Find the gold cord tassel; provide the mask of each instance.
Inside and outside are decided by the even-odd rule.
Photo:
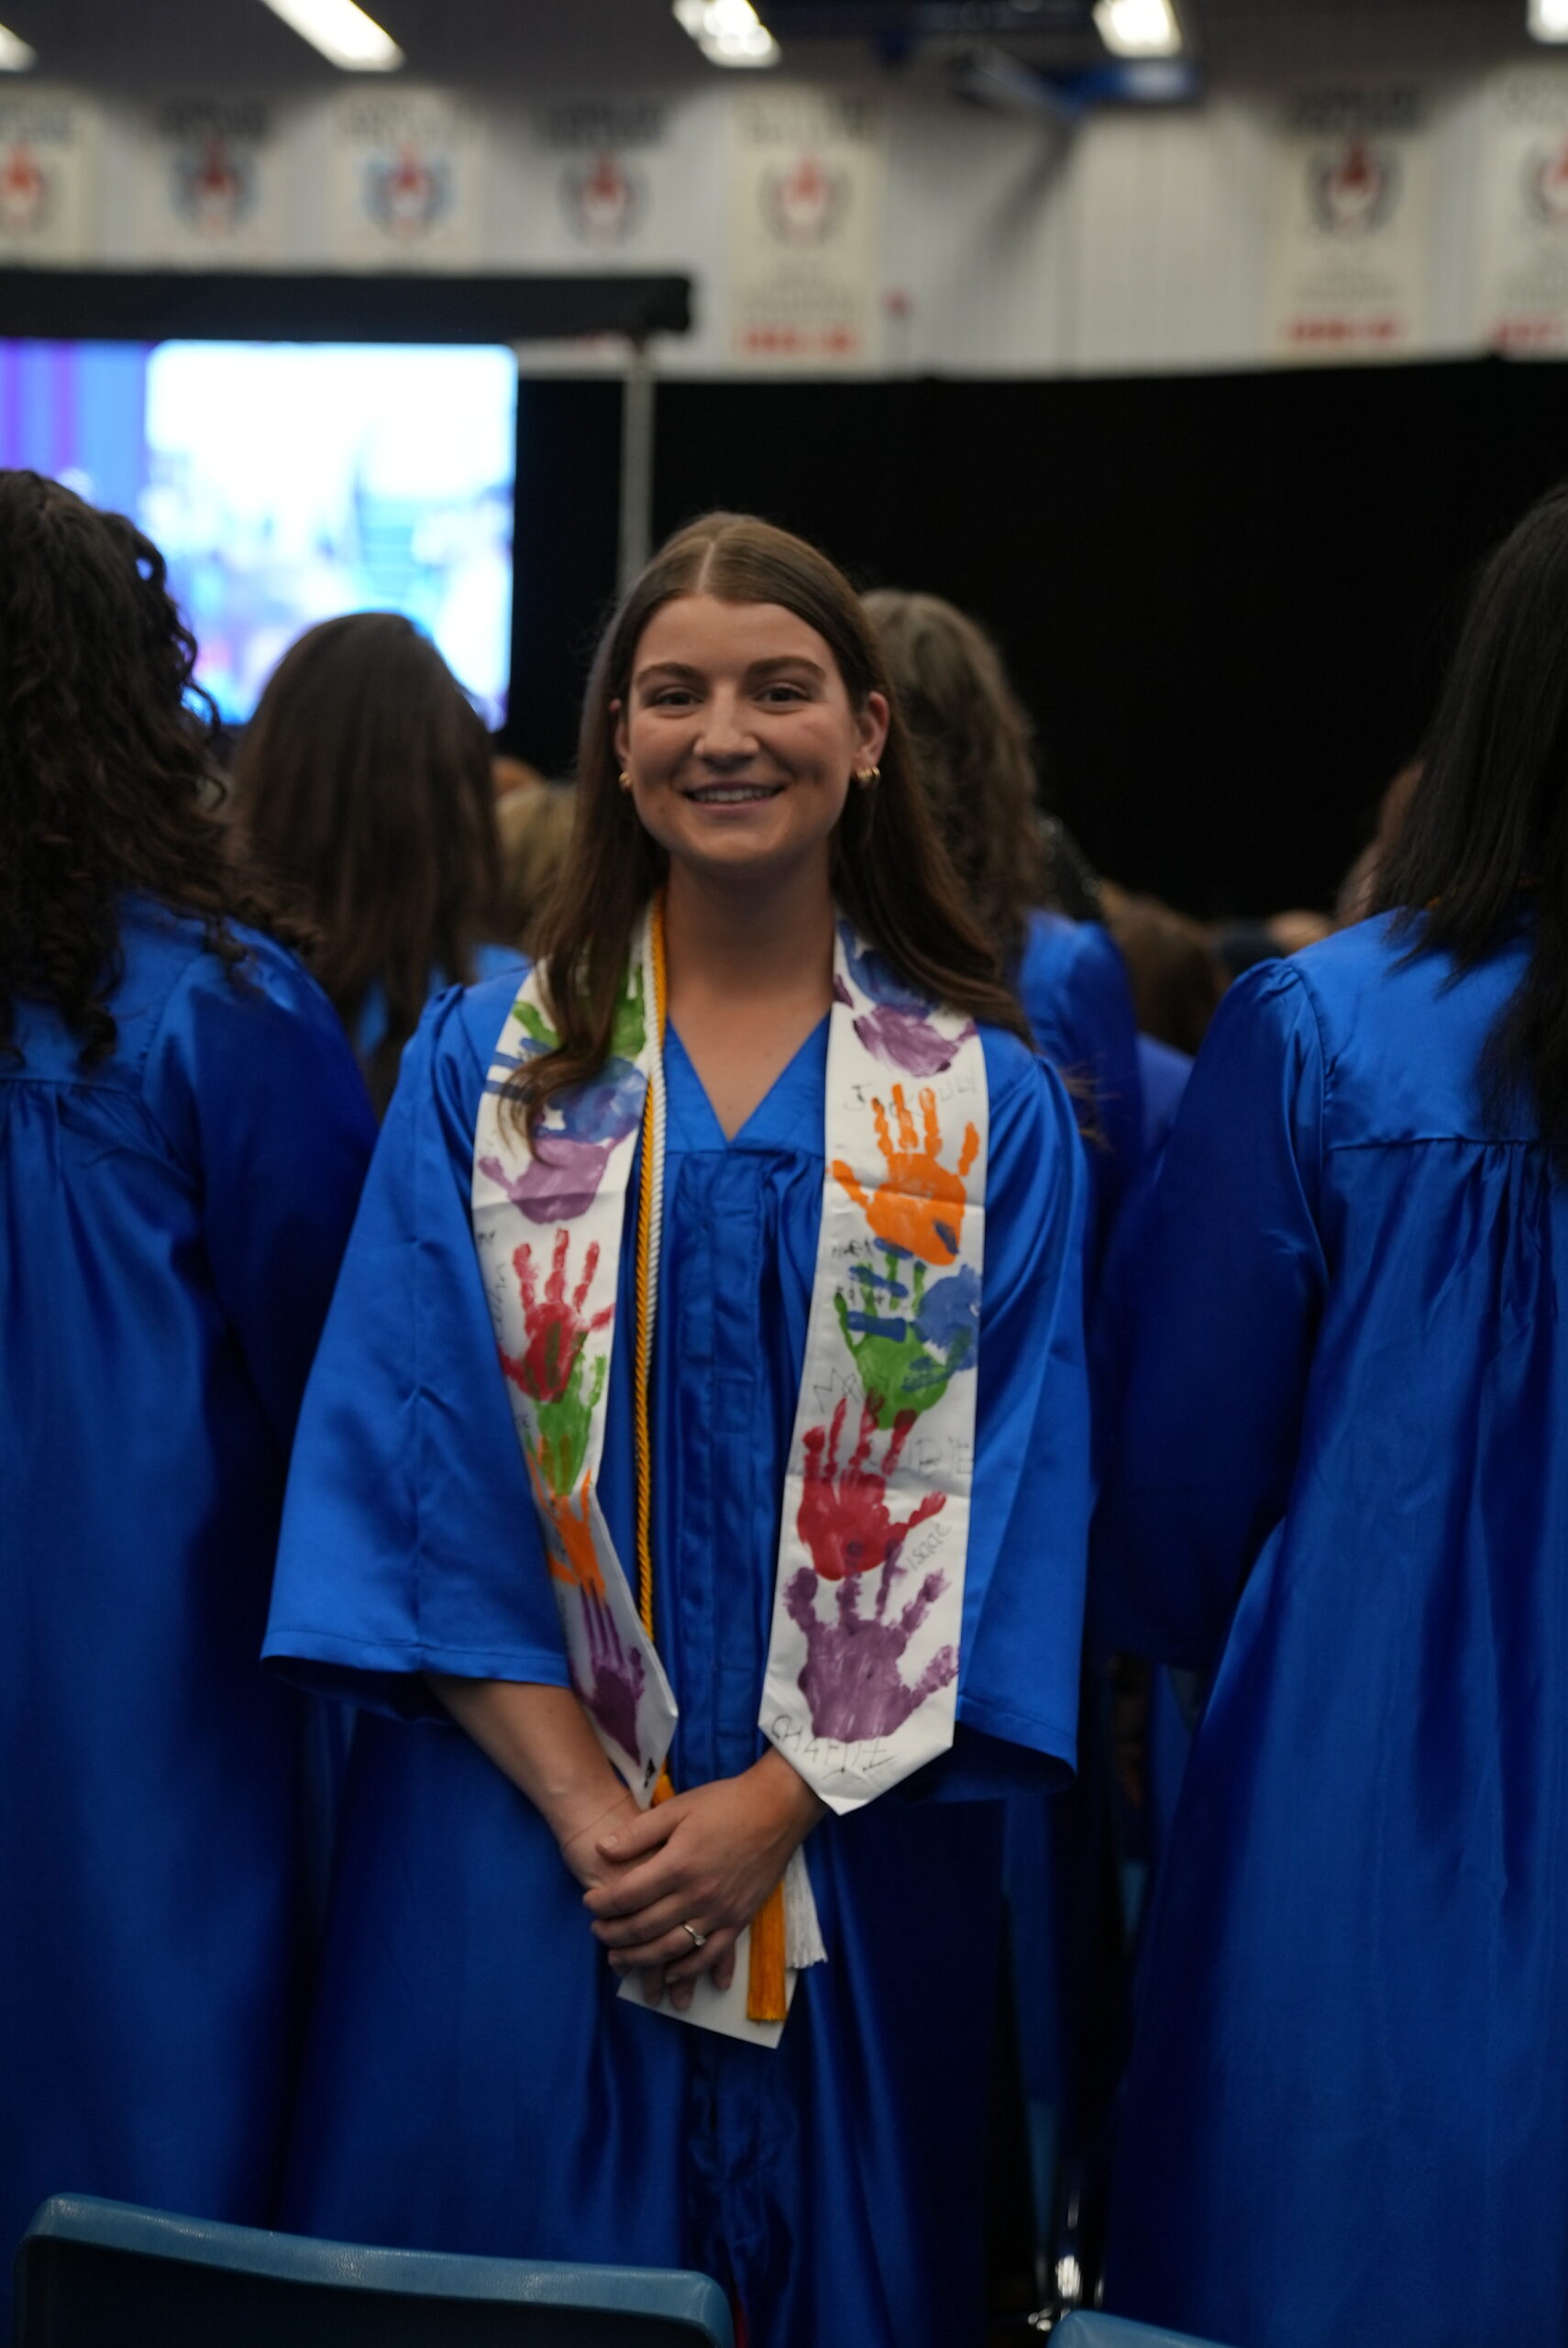
[[[787,2019],[786,1981],[786,1936],[783,1879],[774,1888],[752,1920],[747,1994],[747,2017],[755,2022],[782,2022]]]

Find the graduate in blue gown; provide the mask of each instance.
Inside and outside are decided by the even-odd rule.
[[[602,918],[667,869],[669,984],[662,1264],[652,1379],[654,1567],[658,1648],[679,1705],[672,1800],[641,1819],[616,1789],[566,1795],[566,1743],[538,1769],[528,1744],[543,1699],[584,1720],[572,1696],[529,1479],[508,1405],[469,1213],[476,1120],[513,990],[496,981],[436,1003],[406,1057],[304,1410],[268,1647],[281,1667],[362,1705],[340,1840],[337,1882],[293,2134],[287,2222],[324,2233],[431,2248],[705,2267],[736,2295],[757,2348],[961,2348],[983,2338],[981,2182],[1001,1909],[1001,1794],[1060,1779],[1073,1760],[1088,1462],[1078,1292],[1084,1175],[1066,1095],[1017,1036],[994,961],[948,902],[891,721],[877,659],[848,588],[819,556],[765,526],[718,516],[658,557],[605,643],[585,714],[581,820],[557,911],[567,936],[585,872]],[[850,1816],[832,1816],[757,1729],[781,1508],[823,1204],[830,884],[863,907],[893,850],[935,963],[979,1010],[990,1106],[974,1486],[955,1743],[941,1757]],[[828,1959],[802,1973],[777,2049],[735,2042],[619,1998],[605,1948],[684,2004],[803,1837]],[[635,1213],[627,1212],[600,1494],[621,1556],[634,1555],[630,1314]],[[581,1817],[613,1802],[656,1855],[616,1871]],[[638,1921],[637,1866],[673,1870],[676,1929]],[[887,972],[889,1033],[912,1001]],[[611,716],[622,717],[619,791]]]
[[[241,739],[233,771],[237,816],[253,857],[306,911],[319,936],[313,965],[344,1021],[379,1112],[392,1096],[402,1052],[432,995],[516,966],[516,951],[502,941],[502,881],[489,739],[483,722],[431,641],[397,612],[359,612],[324,621],[297,638],[273,670]]]
[[[260,1670],[259,1654],[293,1423],[375,1132],[365,1091],[330,1006],[289,952],[228,916],[241,899],[207,795],[204,744],[181,705],[193,656],[147,541],[36,475],[0,474],[0,1420],[6,1428],[0,1552],[0,2256],[6,2266],[34,2209],[49,2193],[72,2189],[255,2224],[271,2217],[304,1990],[308,1820],[299,1778],[299,1706]]]
[[[1382,881],[1384,914],[1237,984],[1200,1054],[1142,1233],[1115,1456],[1098,1532],[1110,1636],[1211,1678],[1155,1896],[1120,2136],[1107,2304],[1242,2348],[1299,2348],[1342,2337],[1446,2348],[1480,2337],[1545,2348],[1568,2330],[1568,1892],[1560,1822],[1568,1810],[1568,495],[1560,491],[1529,515],[1484,574],[1434,727],[1430,763]]]

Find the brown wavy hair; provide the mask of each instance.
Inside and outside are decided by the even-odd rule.
[[[778,604],[815,630],[828,645],[852,704],[862,708],[872,692],[887,695],[892,715],[875,787],[851,791],[832,842],[831,885],[845,914],[909,985],[950,1008],[1031,1040],[1019,1004],[1004,982],[998,953],[964,904],[911,765],[910,749],[883,657],[857,596],[832,561],[805,541],[756,518],[720,512],[694,521],[668,541],[628,592],[602,638],[591,674],[580,733],[576,819],[566,862],[536,938],[560,1044],[519,1069],[508,1088],[530,1137],[550,1099],[597,1073],[608,1058],[615,1011],[638,916],[664,878],[668,861],[619,786],[613,707],[629,692],[636,648],[654,613],[672,600],[701,592],[730,603]]]
[[[933,594],[879,589],[864,599],[895,685],[910,737],[918,777],[973,911],[1001,947],[1005,969],[1016,971],[1026,944],[1028,912],[1050,894],[1046,839],[1036,811],[1037,783],[1032,725],[1010,683],[999,650],[982,628],[955,605]]]
[[[223,795],[211,754],[212,707],[192,684],[197,647],[167,588],[164,558],[125,516],[98,512],[60,483],[28,471],[0,471],[0,1049],[15,1057],[16,1004],[22,999],[52,1004],[80,1042],[83,1067],[105,1059],[117,1040],[109,1002],[124,972],[119,906],[127,893],[139,892],[202,921],[205,945],[234,971],[247,956],[229,922],[243,919],[293,945],[305,937],[262,883],[236,859],[219,813]]]
[[[399,613],[367,611],[326,621],[299,637],[271,673],[233,767],[238,817],[253,858],[298,900],[321,936],[312,964],[351,1037],[371,987],[381,988],[387,1017],[385,1032],[365,1063],[365,1076],[379,1113],[390,1099],[404,1047],[423,1012],[434,978],[471,984],[476,946],[500,934],[500,861],[487,730],[434,645]]]

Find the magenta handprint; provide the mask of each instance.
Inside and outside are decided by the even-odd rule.
[[[816,1735],[850,1742],[889,1735],[956,1674],[957,1658],[952,1646],[943,1646],[913,1683],[905,1682],[900,1667],[908,1645],[947,1585],[944,1574],[933,1570],[896,1618],[888,1619],[894,1585],[905,1573],[900,1556],[910,1534],[943,1510],[945,1495],[927,1493],[904,1523],[894,1522],[887,1504],[887,1489],[916,1419],[912,1411],[897,1419],[879,1471],[869,1464],[877,1420],[874,1398],[863,1408],[858,1439],[846,1465],[838,1465],[846,1403],[840,1400],[829,1429],[810,1429],[803,1437],[806,1468],[796,1528],[812,1556],[814,1570],[802,1567],[791,1577],[786,1593],[787,1611],[806,1636],[807,1658],[799,1678]],[[818,1613],[818,1589],[823,1581],[838,1584],[833,1614],[824,1622]],[[862,1578],[872,1571],[880,1574],[873,1612],[861,1610]]]
[[[590,1366],[584,1353],[589,1337],[613,1321],[613,1301],[590,1318],[583,1312],[600,1259],[599,1244],[591,1242],[585,1252],[582,1275],[569,1297],[567,1288],[570,1234],[564,1227],[556,1233],[551,1269],[539,1294],[531,1246],[525,1242],[513,1251],[513,1265],[518,1282],[526,1342],[521,1357],[500,1351],[505,1377],[535,1403],[539,1434],[539,1464],[549,1490],[559,1493],[574,1488],[586,1458],[593,1414],[603,1388],[608,1358],[601,1354]]]

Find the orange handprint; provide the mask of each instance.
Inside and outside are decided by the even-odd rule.
[[[525,1457],[546,1528],[549,1567],[552,1576],[602,1600],[606,1593],[588,1518],[589,1477],[583,1479],[580,1494],[580,1513],[573,1508],[570,1495],[558,1495],[547,1489],[533,1451],[525,1445]]]
[[[939,1267],[951,1264],[957,1256],[966,1202],[965,1180],[977,1156],[980,1140],[975,1124],[967,1124],[956,1173],[939,1163],[943,1143],[934,1092],[927,1087],[919,1095],[924,1137],[919,1135],[901,1085],[892,1087],[891,1102],[899,1135],[895,1145],[885,1103],[874,1097],[872,1106],[878,1143],[889,1172],[874,1194],[867,1195],[852,1168],[841,1160],[834,1161],[833,1174],[868,1219],[873,1233],[889,1247]]]

